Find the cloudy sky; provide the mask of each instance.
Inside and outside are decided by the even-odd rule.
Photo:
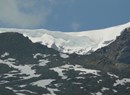
[[[19,28],[36,29],[43,28],[51,30],[68,31],[79,31],[97,29],[104,28],[129,22],[130,20],[130,0],[0,0],[0,27],[3,28]]]

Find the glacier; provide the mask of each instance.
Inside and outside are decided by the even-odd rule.
[[[25,29],[7,28],[0,28],[0,33],[9,32],[17,32],[22,34],[26,37],[28,37],[31,41],[35,43],[38,42],[50,48],[54,48],[54,49],[59,51],[59,52],[71,54],[74,53],[81,55],[85,55],[95,51],[98,49],[108,45],[117,39],[115,38],[120,35],[123,30],[130,27],[130,22],[128,22],[128,23],[103,29],[93,30],[77,32],[67,32],[55,31],[51,31],[44,29]]]

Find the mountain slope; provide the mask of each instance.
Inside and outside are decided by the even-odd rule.
[[[91,65],[89,66],[93,68],[97,68],[104,69],[106,71],[111,71],[118,72],[122,73],[122,76],[124,76],[128,74],[129,76],[130,72],[130,29],[126,28],[128,29],[124,29],[124,30],[118,38],[117,36],[117,39],[113,42],[107,46],[103,47],[99,49],[93,53],[87,56],[81,56],[82,62],[79,62],[84,64],[85,61],[86,63],[86,65]]]
[[[106,58],[112,61],[114,62],[112,63],[121,63],[130,64],[130,58],[129,60],[130,56],[130,53],[129,55],[130,49],[130,29],[124,29],[124,30],[121,34],[121,36],[117,37],[117,38],[114,42],[109,45],[98,50],[90,56],[97,56],[101,58]]]
[[[104,29],[88,31],[78,32],[68,32],[50,31],[42,29],[31,30],[25,29],[0,29],[0,33],[7,32],[16,32],[21,33],[25,36],[29,37],[29,39],[33,42],[39,42],[46,46],[50,48],[53,48],[61,52],[66,53],[70,53],[68,54],[74,53],[82,55],[86,54],[90,54],[91,52],[96,50],[102,47],[106,46],[115,40],[117,36],[119,36],[124,29],[130,27],[130,23],[126,23],[126,24],[113,27]]]
[[[42,45],[39,43],[34,43],[26,37],[26,39],[22,34],[9,32],[0,34],[0,94],[3,95],[129,95],[130,91],[130,71],[123,68],[120,72],[113,64],[118,61],[118,62],[122,62],[123,67],[124,66],[128,68],[126,69],[130,69],[128,59],[127,63],[125,61],[125,57],[122,61],[115,59],[113,59],[117,53],[123,50],[122,49],[122,48],[127,47],[122,53],[119,54],[122,55],[118,58],[122,58],[128,53],[127,57],[129,57],[130,51],[126,51],[130,49],[129,48],[130,39],[129,38],[130,35],[129,30],[125,30],[116,40],[109,45],[100,49],[93,53],[89,55],[64,54],[53,49]],[[110,69],[114,66],[115,71],[117,72],[115,72]],[[106,66],[108,70],[103,70],[104,66]],[[102,58],[104,59],[104,61],[99,59]],[[124,62],[128,65],[126,66],[125,66]],[[112,52],[116,50],[117,52]],[[113,63],[109,63],[109,60],[111,62]]]

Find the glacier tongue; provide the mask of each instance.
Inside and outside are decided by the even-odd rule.
[[[32,40],[32,42],[39,42],[44,45],[48,46],[49,48],[53,48],[61,52],[66,53],[74,53],[82,55],[86,54],[90,54],[93,51],[95,51],[100,48],[106,46],[115,40],[117,36],[119,36],[124,29],[130,27],[130,22],[125,24],[116,26],[110,28],[95,30],[88,31],[76,32],[69,32],[51,31],[43,29],[23,29],[5,28],[0,28],[0,33],[7,32],[16,32],[21,33],[25,36],[29,37],[30,40]]]

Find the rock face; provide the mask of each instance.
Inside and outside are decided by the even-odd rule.
[[[124,63],[122,64],[130,64],[130,53],[129,55],[130,51],[130,31],[129,29],[125,29],[122,33],[121,36],[117,37],[117,38],[114,42],[107,46],[100,49],[93,53],[89,56],[90,58],[88,59],[96,60],[96,62],[94,63],[101,64],[118,64],[116,63],[120,64]]]
[[[126,28],[118,38],[112,43],[110,45],[100,49],[90,55],[64,54],[55,50],[42,45],[39,43],[33,43],[26,37],[21,34],[17,33],[1,33],[0,36],[0,95],[99,95],[97,94],[104,95],[129,95],[130,91],[130,30]]]
[[[0,53],[1,55],[5,53],[6,52],[7,52],[12,55],[10,56],[13,58],[15,58],[21,61],[22,62],[24,63],[22,64],[29,62],[29,63],[33,63],[35,62],[33,56],[33,54],[38,53],[36,52],[46,53],[44,54],[48,53],[55,52],[53,53],[58,52],[52,49],[47,48],[47,47],[42,45],[38,43],[32,43],[31,39],[30,41],[28,37],[25,37],[21,34],[14,32],[9,32],[7,33],[1,33],[0,36]]]
[[[33,45],[31,41],[27,38],[25,38],[22,34],[16,33],[1,33],[0,36],[0,45],[1,43],[0,48],[0,52],[1,54],[5,52],[9,52],[18,56],[26,54],[24,55],[28,54],[31,54],[33,49]]]
[[[117,38],[117,40],[108,47],[109,49],[107,52],[109,58],[113,60],[116,60],[118,62],[116,63],[121,63],[130,64],[130,30],[129,29],[125,29],[121,36]]]

